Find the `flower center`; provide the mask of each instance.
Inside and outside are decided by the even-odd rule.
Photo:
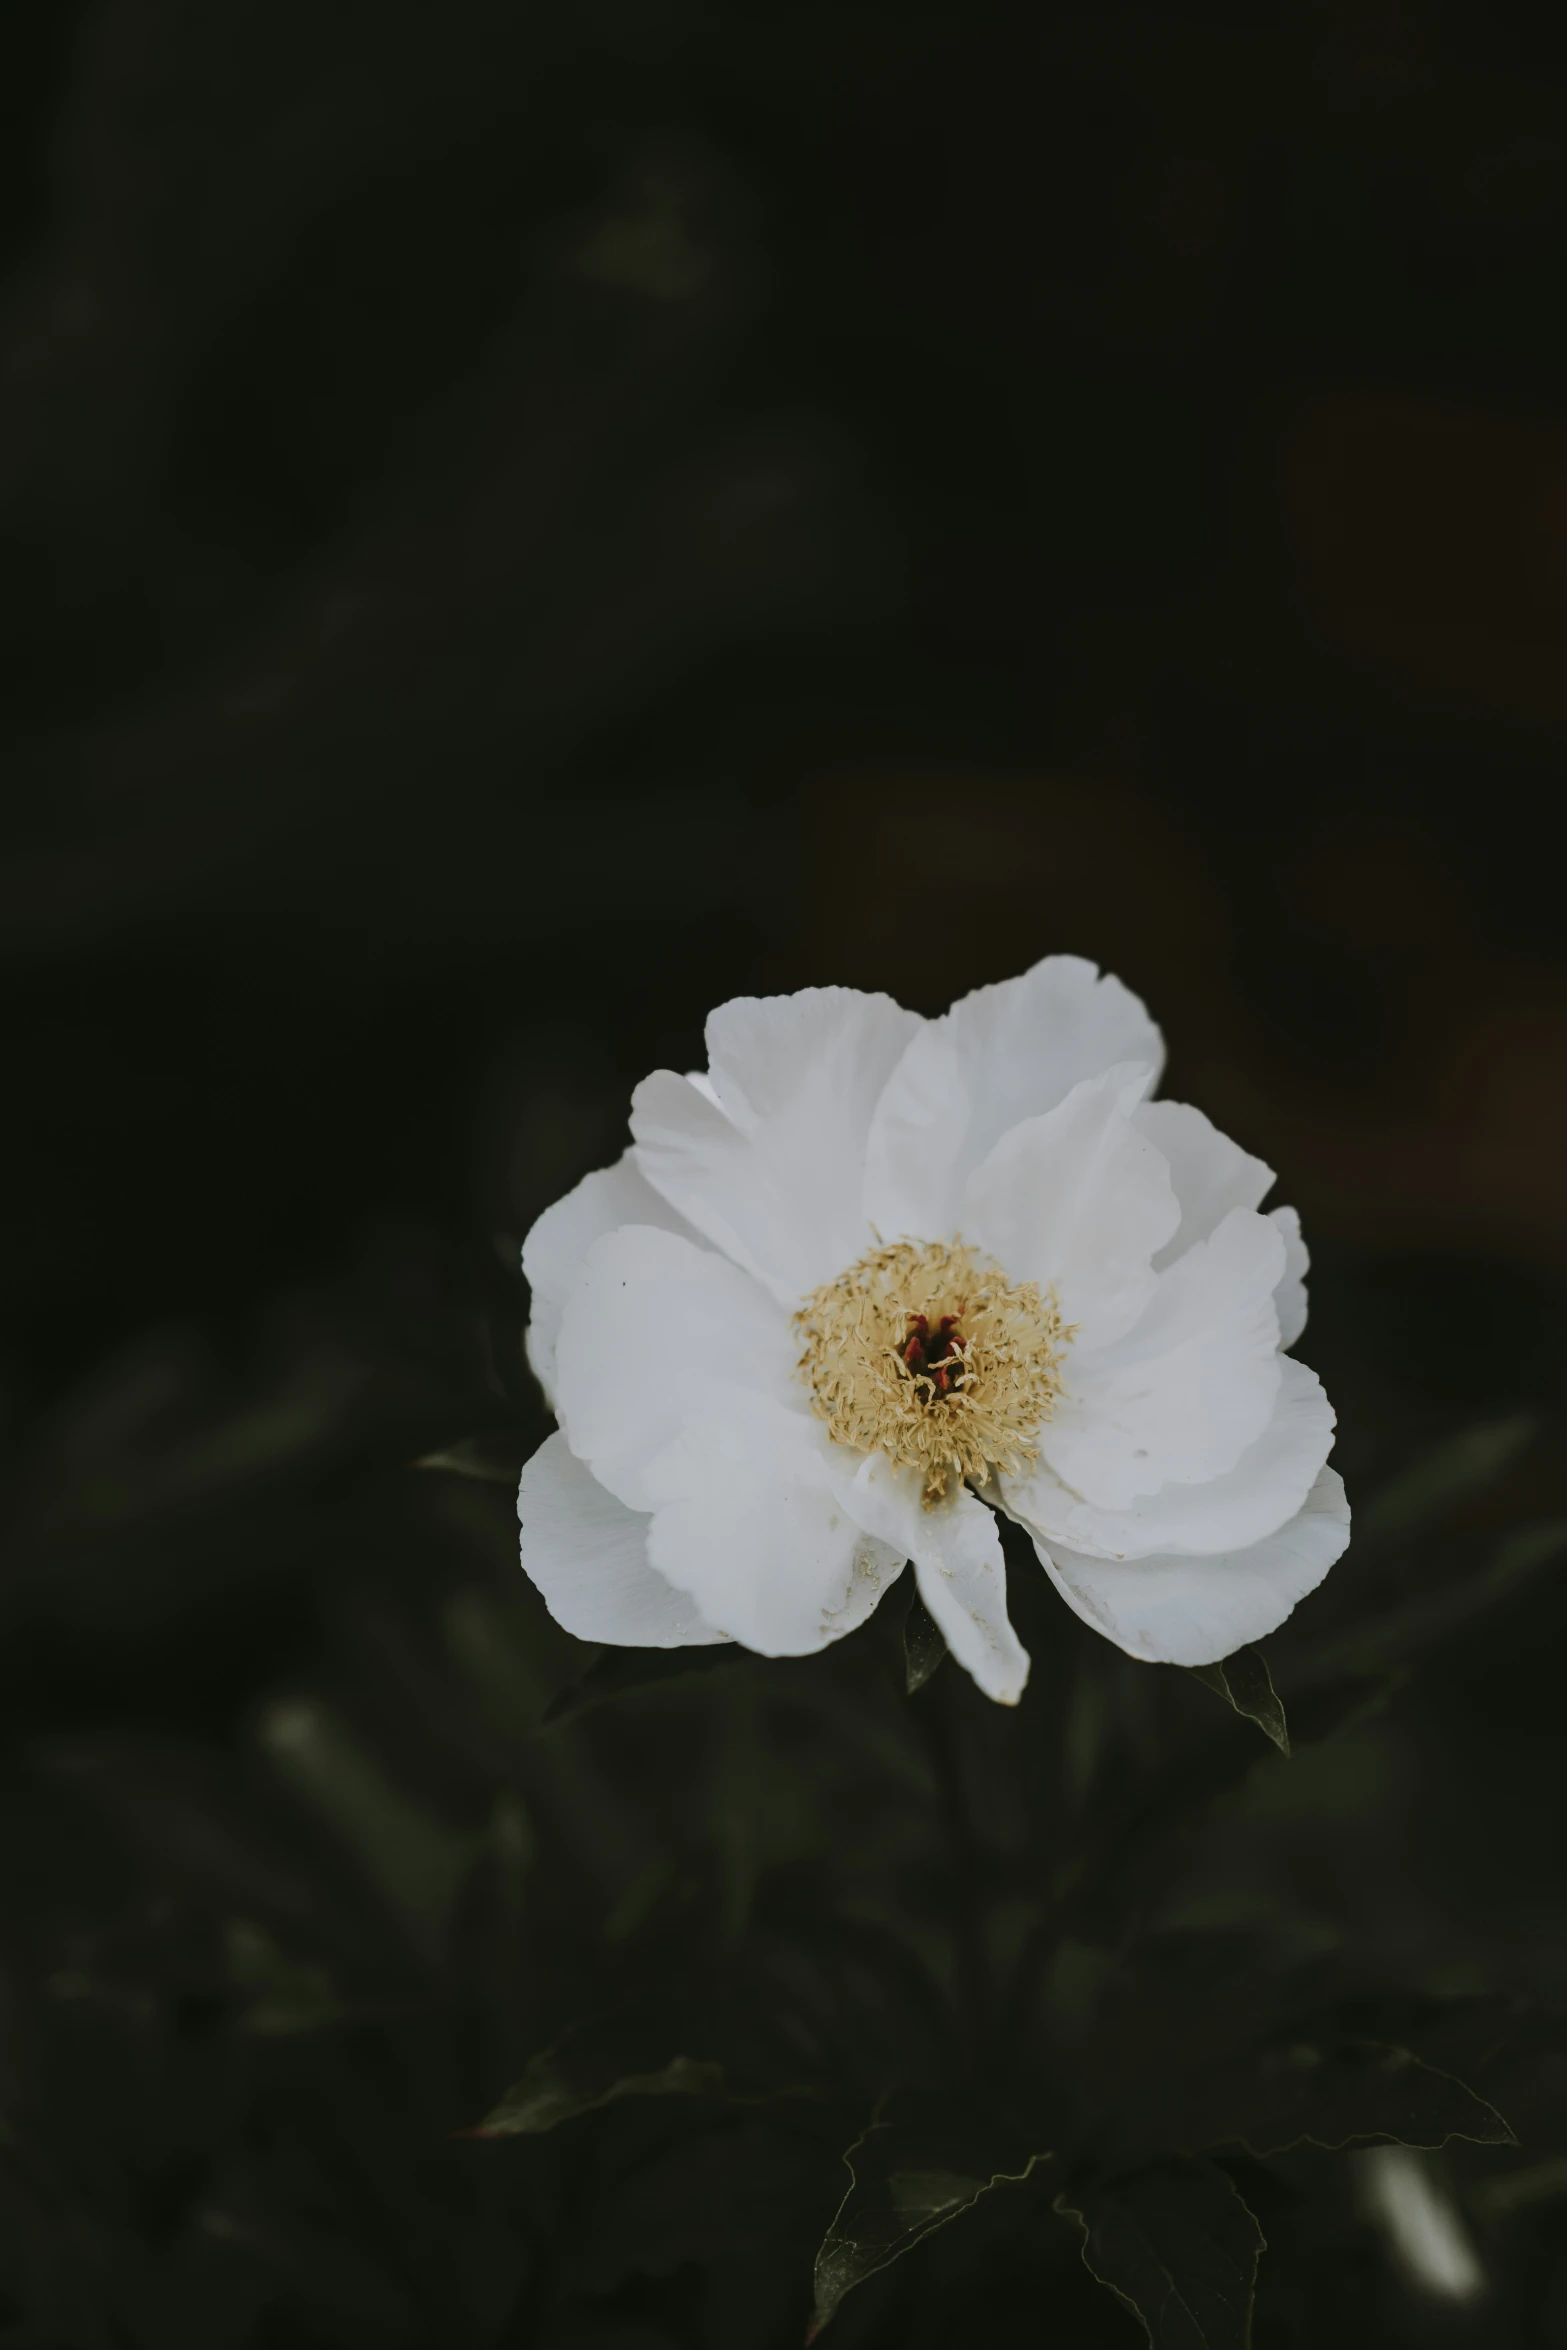
[[[1058,1304],[1032,1284],[1015,1285],[963,1244],[900,1242],[875,1249],[807,1298],[794,1319],[804,1345],[798,1369],[833,1440],[862,1453],[878,1451],[921,1474],[924,1506],[935,1507],[962,1481],[986,1482],[993,1473],[1019,1475],[1037,1460],[1037,1432],[1061,1391],[1059,1362],[1073,1331],[1062,1324]]]

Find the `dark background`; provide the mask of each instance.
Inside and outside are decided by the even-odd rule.
[[[618,1150],[628,1086],[651,1065],[691,1066],[712,1001],[827,980],[887,988],[925,1010],[1059,948],[1090,954],[1143,992],[1172,1042],[1171,1085],[1278,1167],[1317,1257],[1307,1354],[1328,1381],[1355,1500],[1471,1427],[1502,1428],[1500,1482],[1440,1534],[1460,1581],[1475,1544],[1562,1508],[1555,1432],[1567,1359],[1567,957],[1555,823],[1567,726],[1567,34],[1523,7],[1373,0],[1143,11],[581,0],[568,9],[351,0],[33,0],[0,16],[0,1070],[0,1401],[7,1473],[0,1634],[1,2125],[11,2199],[0,2339],[39,2350],[137,2344],[797,2341],[800,2246],[736,2284],[704,2240],[539,2282],[558,2180],[522,2149],[452,2149],[562,2015],[558,1987],[503,1997],[441,1973],[450,1889],[529,1779],[515,1754],[477,1756],[430,1656],[485,1674],[497,1614],[517,1610],[523,1720],[582,1667],[518,1596],[504,1488],[410,1473],[415,1458],[478,1431],[521,1456],[546,1424],[519,1360],[519,1236],[555,1194]],[[1548,1572],[1429,1669],[1274,1825],[1341,1938],[1431,1989],[1557,1992],[1567,1933],[1557,1666],[1567,1607]],[[1509,2298],[1476,2317],[1378,2301],[1379,2330],[1562,2341],[1567,2295],[1545,2188],[1486,2256]],[[1018,2284],[995,2340],[1134,2341],[1133,2321],[1053,2267]],[[1355,1549],[1314,1608],[1329,1626],[1421,1586],[1435,1551],[1358,1577]],[[1270,2342],[1335,2339],[1305,2285],[1338,2251],[1281,2260]],[[564,1775],[643,1770],[667,1720],[650,1698]],[[355,1869],[403,1919],[393,1967],[373,1907],[326,1922]],[[595,1948],[620,1859],[567,1912]],[[294,1989],[254,1991],[255,1931]],[[271,2030],[256,1998],[331,2005]],[[822,1867],[830,1804],[788,1865]],[[546,1903],[522,1943],[571,1941]]]

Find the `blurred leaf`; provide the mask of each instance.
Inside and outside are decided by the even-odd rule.
[[[634,2043],[623,2026],[611,2019],[574,2026],[531,2060],[521,2080],[514,2084],[481,2123],[463,2135],[481,2138],[544,2134],[563,2122],[627,2098],[674,2096],[716,2097],[724,2094],[724,2075],[719,2064],[678,2054],[655,2068],[623,2069],[638,2062],[628,2051]]]
[[[1197,2142],[1209,2146],[1238,2144],[1262,2158],[1307,2144],[1333,2151],[1355,2143],[1384,2140],[1425,2148],[1439,2147],[1454,2137],[1485,2145],[1516,2144],[1512,2129],[1494,2108],[1459,2081],[1398,2046],[1373,2040],[1350,2040],[1326,2047],[1304,2042],[1269,2050],[1250,2062],[1245,2080],[1214,2078],[1198,2090],[1198,2110],[1207,2107]]]
[[[1410,1673],[1403,1667],[1381,1671],[1351,1672],[1292,1695],[1292,1753],[1313,1747],[1381,1712],[1406,1685]]]
[[[1532,1439],[1538,1424],[1532,1416],[1517,1416],[1469,1429],[1451,1437],[1356,1508],[1355,1540],[1362,1547],[1407,1536],[1485,1488]]]
[[[850,2290],[909,2251],[929,2234],[967,2210],[988,2190],[1001,2183],[1022,2183],[1050,2154],[1030,2154],[1012,2130],[961,2115],[937,2113],[911,2119],[874,2120],[843,2154],[852,2182],[823,2240],[815,2262],[815,2312],[808,2340],[828,2324]]]
[[[317,2030],[340,2019],[344,2011],[327,1971],[319,1965],[289,1959],[268,1934],[249,1921],[233,1920],[228,1927],[227,1948],[230,1976],[237,1990],[249,1998],[240,2022],[241,2031],[260,2036],[280,2036]]]
[[[416,1470],[443,1471],[473,1479],[516,1488],[528,1453],[524,1442],[512,1432],[497,1432],[460,1439],[412,1462]]]
[[[261,2227],[244,2207],[234,2213],[220,2207],[203,2226],[234,2252],[271,2273],[275,2288],[295,2327],[304,2318],[312,2328],[308,2337],[334,2345],[370,2341],[393,2350],[416,2343],[415,2324],[395,2245],[365,2240],[327,2218],[285,2206],[269,2211]]]
[[[1062,1737],[1062,1765],[1065,1796],[1070,1810],[1078,1813],[1090,1795],[1111,1751],[1114,1725],[1106,1678],[1096,1659],[1082,1651],[1069,1681]]]
[[[1255,1723],[1287,1759],[1291,1752],[1283,1706],[1275,1692],[1267,1663],[1259,1649],[1248,1646],[1213,1664],[1189,1668],[1193,1676],[1231,1705],[1236,1712]]]
[[[1427,2062],[1474,2085],[1506,2115],[1522,2143],[1534,2148],[1567,2147],[1567,2015],[1513,1996],[1469,1993],[1455,1998],[1389,1991],[1356,2016],[1355,2029],[1412,2050]]]
[[[1081,2229],[1083,2262],[1141,2321],[1153,2350],[1248,2350],[1258,2257],[1266,2245],[1256,2219],[1223,2169],[1202,2160],[1168,2162],[1054,2199],[1056,2211]]]
[[[527,1627],[514,1610],[497,1605],[489,1593],[470,1587],[455,1592],[447,1602],[443,1620],[446,1647],[454,1662],[474,1686],[487,1717],[502,1731],[521,1737],[537,1728],[546,1706],[549,1685],[539,1659],[528,1645]]]
[[[376,1884],[426,1944],[439,1943],[457,1890],[485,1841],[481,1832],[458,1832],[397,1788],[348,1729],[321,1705],[292,1700],[273,1707],[261,1725],[262,1740],[280,1771],[311,1806],[322,1813]]]
[[[672,1649],[613,1648],[603,1651],[578,1680],[554,1697],[543,1718],[545,1730],[569,1722],[599,1704],[680,1678],[735,1664],[752,1654],[732,1641]]]
[[[702,2268],[707,2289],[738,2260],[769,2259],[777,2284],[795,2293],[821,2220],[823,2172],[832,2155],[814,2139],[778,2129],[770,2118],[754,2114],[687,2109],[654,2145],[645,2131],[630,2158],[605,2157],[599,2169],[596,2192],[571,2263],[572,2280],[598,2296],[616,2290],[629,2275],[667,2276],[688,2265]],[[750,2327],[740,2325],[741,2340],[754,2340]]]
[[[1470,2187],[1465,2201],[1474,2209],[1487,2217],[1498,2216],[1567,2197],[1567,2156],[1555,2155],[1542,2162],[1481,2181]]]
[[[1567,1519],[1553,1519],[1517,1529],[1506,1537],[1483,1565],[1471,1573],[1422,1591],[1417,1597],[1374,1616],[1349,1633],[1306,1654],[1300,1667],[1316,1683],[1344,1673],[1367,1676],[1380,1672],[1399,1672],[1419,1656],[1501,1605],[1567,1548]]]
[[[1130,2168],[1153,2154],[1203,2153],[1240,2135],[1237,2112],[1255,2110],[1264,2094],[1260,2088],[1284,2043],[1305,2038],[1302,2016],[1320,2016],[1335,1986],[1319,1937],[1289,1932],[1276,1891],[1250,1919],[1144,1933],[1103,1965],[1091,2015],[1093,2046],[1079,2042],[1077,2060],[1094,2086],[1096,2147],[1114,2144],[1116,2167]]]
[[[1077,1869],[1064,1875],[1060,1915],[1101,1937],[1112,1935],[1127,1904],[1141,1912],[1169,1864],[1179,1855],[1180,1839],[1261,1770],[1277,1780],[1265,1757],[1244,1738],[1219,1737],[1203,1741],[1194,1752],[1134,1782],[1129,1805],[1118,1813],[1102,1805],[1092,1838],[1083,1840]],[[1302,1699],[1292,1698],[1292,1755],[1323,1742],[1382,1706],[1401,1684],[1402,1674],[1354,1676],[1335,1686],[1308,1689]]]
[[[925,1605],[911,1574],[911,1596],[903,1632],[907,1695],[913,1696],[928,1682],[948,1652],[945,1638]]]

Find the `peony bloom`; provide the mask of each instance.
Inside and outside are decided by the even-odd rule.
[[[1134,1657],[1186,1665],[1215,1661],[1276,1628],[1346,1548],[1349,1510],[1328,1456],[1334,1417],[1316,1376],[1286,1353],[1304,1326],[1306,1254],[1292,1209],[1259,1210],[1273,1175],[1188,1105],[1154,1099],[1163,1039],[1136,996],[1085,961],[1060,955],[927,1021],[883,997],[834,988],[726,1003],[709,1018],[705,1074],[654,1073],[635,1090],[628,1152],[545,1211],[526,1238],[522,1263],[533,1293],[528,1355],[561,1423],[524,1469],[519,1497],[523,1564],[564,1628],[592,1641],[661,1647],[734,1640],[770,1656],[812,1652],[860,1625],[907,1561],[952,1652],[993,1699],[1017,1701],[1029,1664],[1008,1618],[998,1508],[1028,1531],[1044,1570],[1075,1613]]]

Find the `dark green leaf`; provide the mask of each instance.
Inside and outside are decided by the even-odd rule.
[[[1314,1684],[1345,1674],[1369,1675],[1403,1670],[1411,1661],[1501,1605],[1567,1548],[1567,1520],[1555,1519],[1520,1528],[1505,1538],[1483,1566],[1454,1580],[1424,1590],[1417,1597],[1375,1615],[1348,1634],[1306,1654],[1300,1666]]]
[[[469,1587],[453,1593],[446,1606],[443,1628],[447,1652],[476,1696],[484,1718],[505,1733],[516,1737],[531,1734],[540,1724],[550,1696],[547,1661],[528,1621],[517,1609],[498,1605],[490,1593]]]
[[[1290,1753],[1290,1744],[1283,1706],[1274,1689],[1266,1661],[1259,1649],[1247,1646],[1214,1664],[1190,1668],[1192,1675],[1233,1707],[1236,1712],[1255,1723],[1287,1759]]]
[[[261,1928],[247,1921],[233,1920],[228,1927],[227,1952],[231,1980],[246,2002],[239,2029],[257,2036],[282,2036],[317,2030],[340,2019],[344,2010],[325,1968],[289,1958]]]
[[[1567,2156],[1553,2155],[1542,2162],[1478,2182],[1470,2187],[1466,2198],[1472,2209],[1490,2218],[1567,2198]]]
[[[661,2065],[638,2070],[619,2069],[629,2062],[623,2035],[611,2025],[578,2026],[532,2059],[521,2080],[514,2084],[485,2119],[466,2135],[483,2138],[542,2134],[577,2116],[629,2097],[688,2096],[709,2097],[723,2095],[723,2070],[714,2062],[676,2055]]]
[[[1567,2148],[1567,2016],[1514,1997],[1477,1994],[1445,1999],[1393,1993],[1375,2003],[1375,2008],[1359,2022],[1358,2029],[1412,2050],[1426,2062],[1471,2084],[1506,2115],[1523,2145]]]
[[[813,2339],[832,2318],[846,2294],[869,2276],[891,2264],[936,2229],[968,2210],[985,2192],[1001,2183],[1019,2183],[1050,2155],[1029,2153],[1013,2132],[951,2115],[933,2114],[921,2119],[875,2120],[843,2155],[852,2182],[819,2249],[815,2265],[815,2313],[808,2339]]]
[[[912,1697],[928,1682],[949,1651],[944,1637],[914,1584],[904,1625],[904,1648],[907,1693]]]
[[[800,2247],[820,2219],[823,2149],[809,2135],[775,2128],[770,2119],[752,2111],[692,2117],[692,2127],[671,2127],[655,2141],[642,2137],[635,2160],[604,2163],[598,2172],[593,2197],[579,2220],[581,2239],[572,2261],[572,2274],[596,2295],[616,2291],[631,2275],[667,2277],[687,2264],[711,2273],[739,2257],[771,2256],[776,2269],[798,2280]],[[665,2343],[668,2338],[637,2335],[635,2343]]]
[[[275,1767],[299,1797],[322,1816],[420,1939],[433,1948],[440,1943],[458,1889],[483,1844],[482,1834],[453,1828],[430,1806],[413,1801],[382,1766],[380,1759],[335,1713],[311,1700],[277,1702],[261,1720],[261,1738]]]
[[[1362,1674],[1352,1673],[1314,1684],[1292,1695],[1292,1745],[1295,1750],[1320,1745],[1340,1731],[1348,1729],[1381,1712],[1399,1693],[1409,1678],[1407,1669],[1401,1667]]]
[[[1080,1873],[1067,1887],[1061,1913],[1091,1937],[1115,1933],[1114,1920],[1127,1900],[1140,1905],[1181,1834],[1232,1792],[1253,1770],[1268,1767],[1262,1754],[1244,1738],[1221,1737],[1204,1741],[1195,1751],[1140,1783],[1132,1805],[1086,1853]],[[1336,1686],[1308,1689],[1303,1700],[1292,1697],[1292,1752],[1325,1740],[1383,1705],[1400,1684],[1401,1675],[1384,1674],[1350,1679]]]
[[[1455,2078],[1397,2046],[1374,2040],[1352,2040],[1326,2046],[1305,2042],[1266,2051],[1250,2063],[1245,2079],[1212,2083],[1213,2105],[1199,2142],[1208,2145],[1242,2144],[1253,2154],[1265,2157],[1307,2144],[1329,2149],[1382,2139],[1432,2149],[1455,2137],[1490,2146],[1516,2143],[1509,2125],[1494,2108]]]
[[[1153,2350],[1248,2350],[1257,2260],[1265,2245],[1259,2225],[1225,2172],[1208,2162],[1188,2160],[1160,2164],[1056,2199],[1055,2209],[1082,2230],[1084,2263],[1141,2321]]]
[[[1403,1538],[1456,1507],[1489,1484],[1535,1435],[1536,1421],[1530,1416],[1520,1416],[1477,1426],[1454,1435],[1357,1508],[1355,1540],[1360,1546]]]
[[[571,1721],[601,1703],[687,1677],[734,1665],[751,1654],[733,1641],[672,1649],[613,1648],[604,1651],[578,1680],[559,1693],[548,1707],[542,1725],[546,1730]]]

